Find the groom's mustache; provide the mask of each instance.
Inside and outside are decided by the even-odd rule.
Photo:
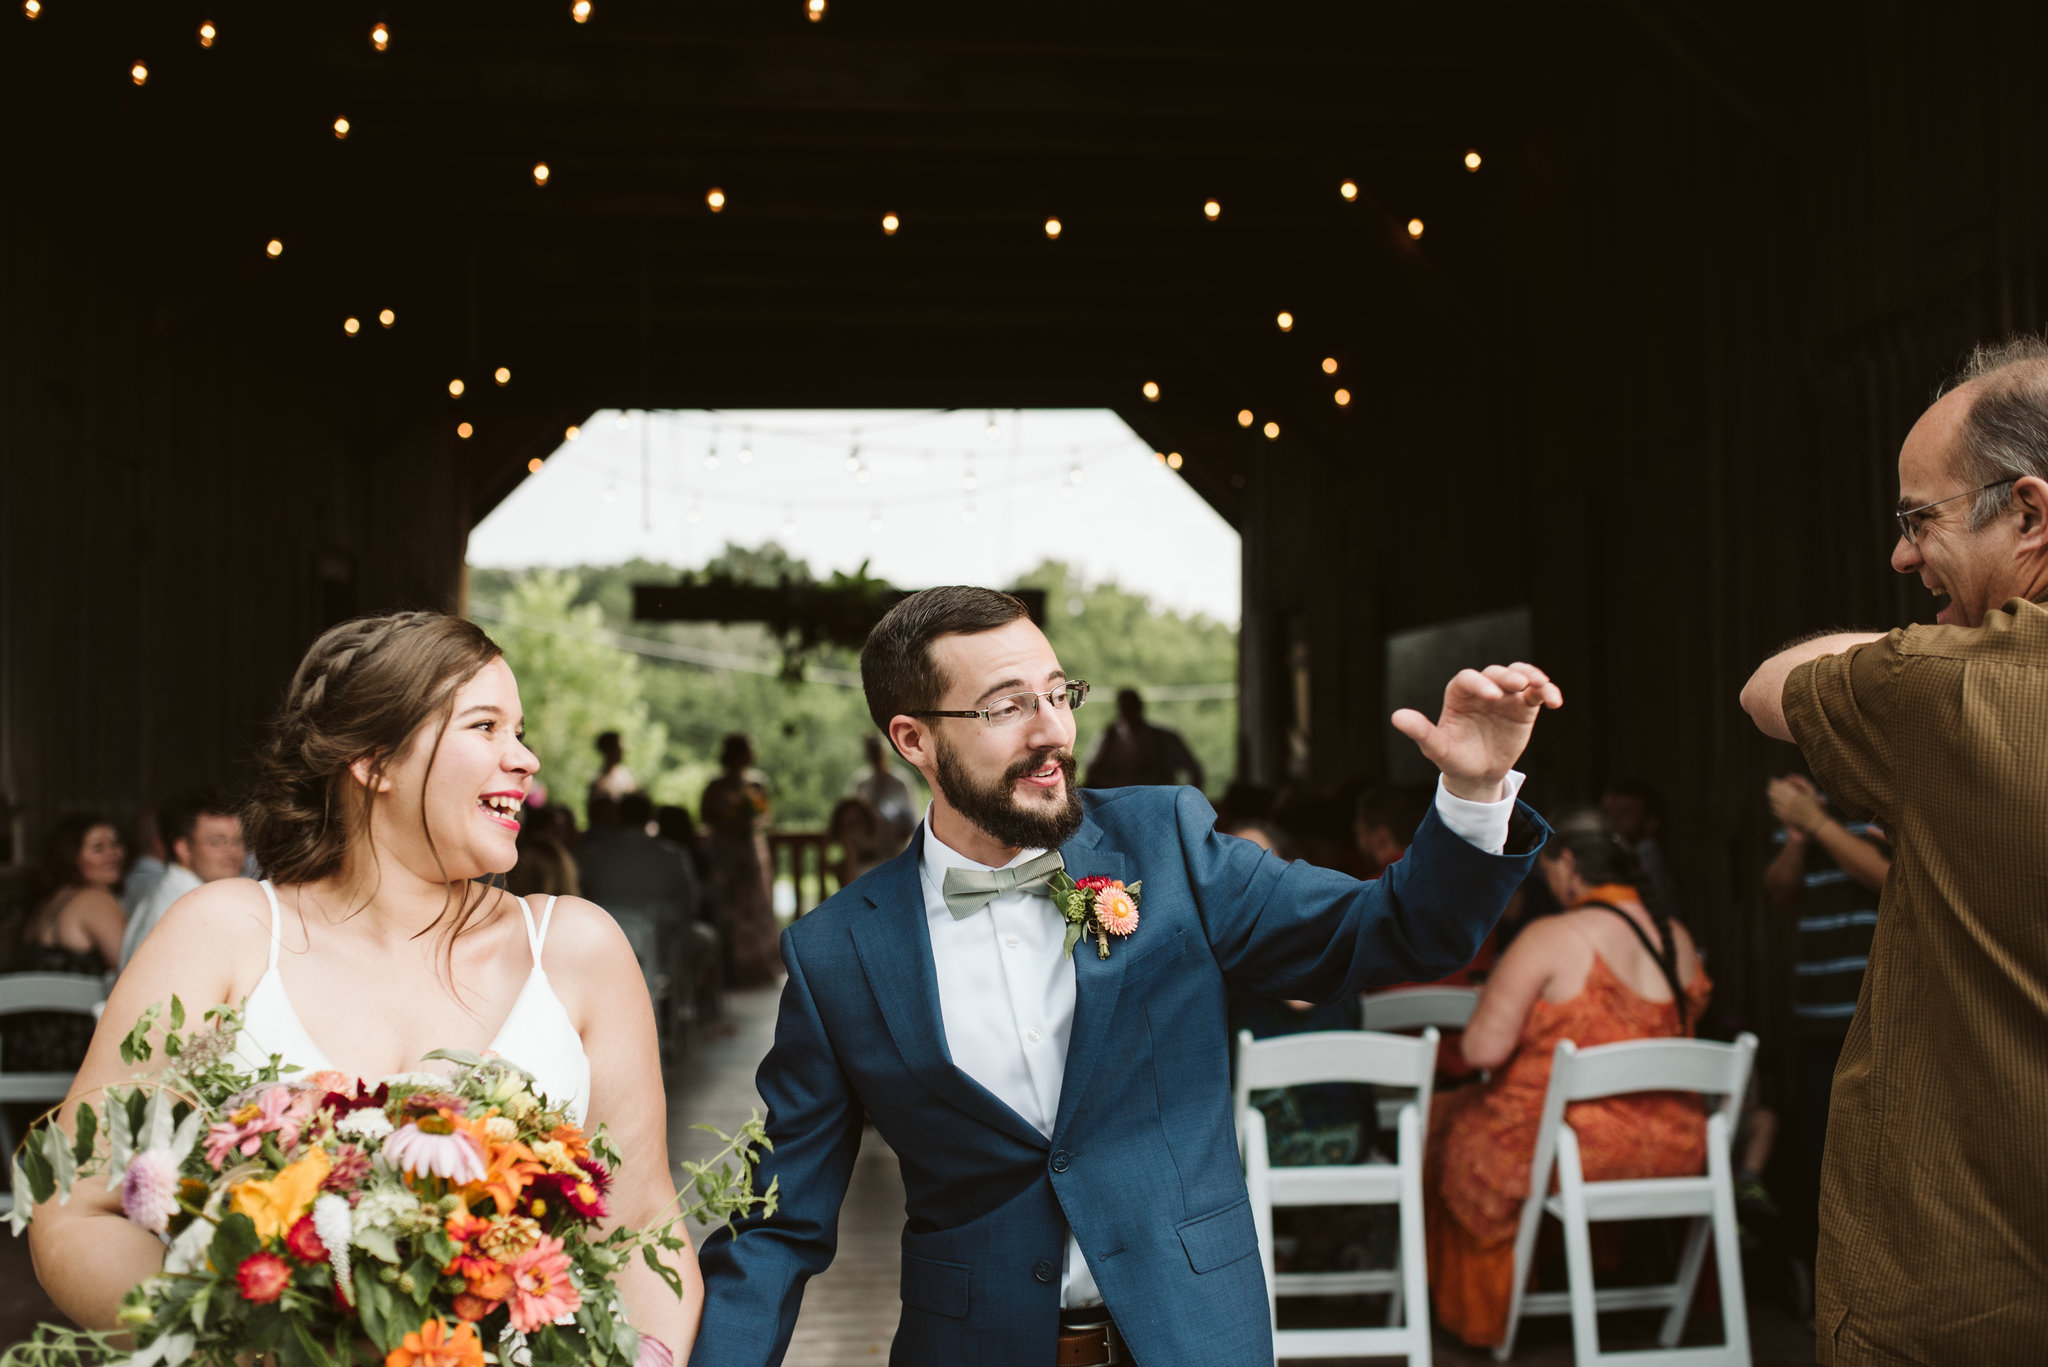
[[[1072,784],[1075,779],[1077,765],[1073,751],[1059,747],[1053,747],[1038,752],[1014,764],[1006,771],[1003,781],[1006,786],[1022,778],[1042,770],[1048,762],[1057,762],[1068,784]]]

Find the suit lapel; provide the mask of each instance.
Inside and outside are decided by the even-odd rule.
[[[1099,1058],[1109,1049],[1108,1029],[1116,1007],[1130,945],[1113,939],[1109,958],[1101,959],[1096,942],[1085,937],[1074,945],[1073,961],[1076,983],[1076,1001],[1054,1130],[1055,1142],[1064,1134],[1088,1086]],[[1128,862],[1122,853],[1102,843],[1102,832],[1090,816],[1061,851],[1069,878],[1104,876],[1129,882]]]
[[[907,850],[875,873],[867,898],[875,914],[853,918],[851,933],[860,962],[890,1034],[909,1072],[931,1091],[965,1113],[1040,1149],[1048,1146],[1047,1137],[952,1062],[947,1047],[921,877],[922,827]]]

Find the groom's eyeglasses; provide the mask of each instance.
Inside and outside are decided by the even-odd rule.
[[[1908,509],[1901,509],[1894,513],[1901,535],[1909,546],[1917,547],[1917,538],[1925,523],[1931,519],[1924,516],[1930,510],[1945,504],[1995,488],[2016,482],[2019,476],[2009,476],[1963,493]]]
[[[1027,692],[994,700],[987,708],[970,710],[930,710],[913,712],[908,715],[919,717],[981,719],[994,728],[1008,726],[1037,713],[1043,700],[1056,710],[1071,710],[1080,708],[1087,698],[1091,686],[1085,681],[1075,680],[1042,692]]]

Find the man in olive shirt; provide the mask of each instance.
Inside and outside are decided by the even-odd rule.
[[[1896,850],[1859,1001],[1836,1072],[1823,1178],[1816,1321],[1818,1361],[1836,1366],[2039,1363],[2048,1352],[2048,607],[2048,344],[2028,339],[1979,354],[1910,432],[1899,456],[1899,539],[1891,563],[1947,600],[1934,626],[1817,638],[1769,659],[1743,689],[1742,704],[1767,734],[1799,743],[1815,778],[1842,809],[1878,818]]]

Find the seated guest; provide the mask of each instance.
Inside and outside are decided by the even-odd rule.
[[[1529,1184],[1537,1128],[1558,1040],[1570,1039],[1583,1049],[1625,1040],[1692,1035],[1712,989],[1689,933],[1665,916],[1645,887],[1634,850],[1599,810],[1585,808],[1559,819],[1538,866],[1565,911],[1531,923],[1516,936],[1488,980],[1462,1042],[1467,1060],[1494,1073],[1489,1083],[1439,1095],[1433,1107],[1425,1180],[1431,1286],[1440,1320],[1468,1344],[1491,1347],[1503,1337],[1513,1277],[1513,1244]],[[1654,1092],[1575,1103],[1565,1112],[1578,1137],[1586,1177],[1594,1181],[1698,1174],[1705,1168],[1705,1115],[1697,1096]]]
[[[138,855],[128,869],[121,888],[120,897],[124,910],[131,917],[169,867],[169,853],[160,834],[161,818],[155,809],[145,806],[138,811],[135,822],[133,849]]]
[[[10,971],[102,975],[115,968],[126,919],[115,893],[123,873],[124,849],[114,824],[97,815],[83,814],[60,818],[46,840],[42,873],[44,893],[23,926],[9,966]],[[71,1071],[82,1063],[96,1023],[88,1016],[33,1011],[0,1020],[0,1064],[10,1071]]]
[[[830,872],[842,888],[885,861],[901,848],[885,852],[883,848],[884,831],[882,822],[875,810],[863,797],[844,798],[834,806],[828,820],[827,835],[829,844],[838,847],[839,857],[830,864]],[[894,842],[892,831],[887,838]]]
[[[121,943],[118,966],[124,969],[144,940],[178,899],[207,882],[242,875],[246,853],[239,816],[233,806],[213,793],[201,792],[182,797],[167,806],[162,814],[162,835],[169,843],[172,861],[131,915]]]

